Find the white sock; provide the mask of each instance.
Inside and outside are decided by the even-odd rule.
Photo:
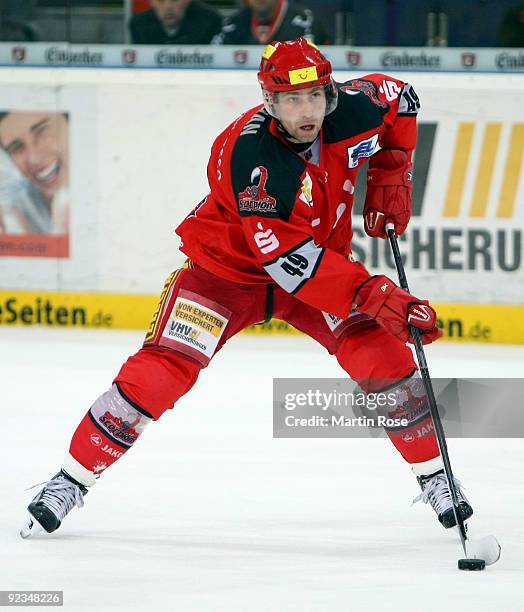
[[[422,462],[411,464],[411,468],[413,472],[417,477],[430,475],[444,468],[442,458],[439,454],[438,456],[430,460]]]
[[[64,471],[77,481],[87,487],[93,486],[96,482],[96,479],[94,473],[86,468],[77,461],[72,455],[68,454],[65,459],[62,468]]]

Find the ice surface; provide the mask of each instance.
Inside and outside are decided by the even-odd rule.
[[[75,509],[58,532],[44,539],[24,541],[17,535],[33,493],[23,489],[52,476],[59,469],[75,426],[96,397],[108,387],[122,360],[139,345],[141,334],[120,332],[1,328],[0,332],[1,446],[0,589],[63,589],[66,610],[289,611],[498,611],[522,610],[524,595],[522,509],[524,505],[524,445],[522,440],[449,440],[453,466],[476,510],[469,530],[474,538],[494,533],[503,547],[501,561],[479,573],[457,571],[457,559],[463,555],[456,533],[444,531],[427,505],[409,505],[419,491],[414,477],[387,439],[272,439],[272,376],[331,377],[343,375],[336,361],[308,338],[237,337],[220,353],[188,396],[147,430],[134,449],[107,471],[87,496],[84,509]],[[523,376],[524,347],[439,344],[427,348],[428,362],[433,376]]]

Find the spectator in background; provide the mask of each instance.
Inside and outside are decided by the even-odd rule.
[[[316,44],[330,44],[331,42],[315,20],[313,13],[310,9],[304,7],[294,0],[246,0],[246,6],[230,17],[226,22],[220,34],[212,41],[221,44],[245,45],[250,44],[266,44],[274,40],[283,41],[303,37]]]
[[[506,13],[499,28],[497,39],[498,45],[502,47],[524,47],[524,4],[512,9]]]
[[[222,20],[218,12],[199,0],[151,0],[152,9],[133,15],[129,23],[129,27],[133,44],[156,44],[160,45],[169,44],[209,44],[214,36],[221,30]]]
[[[33,22],[34,16],[35,0],[0,0],[0,40],[5,41],[26,41],[30,42],[37,41],[39,37],[37,30]]]

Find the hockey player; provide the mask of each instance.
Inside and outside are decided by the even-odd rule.
[[[315,46],[302,38],[293,41],[269,44],[264,51],[258,76],[265,103],[244,113],[218,136],[213,145],[207,170],[210,192],[177,228],[188,263],[168,278],[142,348],[125,362],[110,388],[95,401],[75,431],[61,471],[46,484],[29,505],[30,519],[20,534],[25,537],[44,530],[52,533],[75,505],[82,506],[84,496],[103,471],[129,450],[152,420],[156,420],[193,386],[200,372],[229,338],[248,326],[274,317],[285,320],[323,345],[366,392],[388,391],[395,394],[396,405],[387,410],[409,421],[406,429],[386,431],[417,477],[423,493],[418,497],[429,502],[445,528],[456,524],[421,381],[409,346],[411,324],[419,328],[426,344],[439,338],[434,309],[425,301],[405,292],[386,276],[373,276],[351,256],[353,191],[359,166],[369,159],[364,225],[369,236],[385,238],[385,221],[393,222],[398,235],[405,231],[411,211],[411,160],[416,141],[416,117],[420,102],[411,85],[378,73],[341,84],[333,82],[331,65]],[[460,507],[465,520],[472,514],[472,508],[460,492]]]

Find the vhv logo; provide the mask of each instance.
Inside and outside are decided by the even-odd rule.
[[[466,68],[474,68],[476,64],[476,54],[471,52],[466,52],[461,54],[461,62],[463,67]]]
[[[358,143],[354,146],[347,149],[348,155],[348,167],[353,169],[357,167],[361,158],[371,157],[378,149],[378,141],[379,135],[376,134],[371,137]]]
[[[11,53],[13,61],[20,63],[25,61],[26,57],[26,49],[27,48],[18,46],[11,49]]]
[[[347,64],[351,66],[359,66],[361,62],[361,54],[360,52],[352,51],[347,51],[346,56]]]

